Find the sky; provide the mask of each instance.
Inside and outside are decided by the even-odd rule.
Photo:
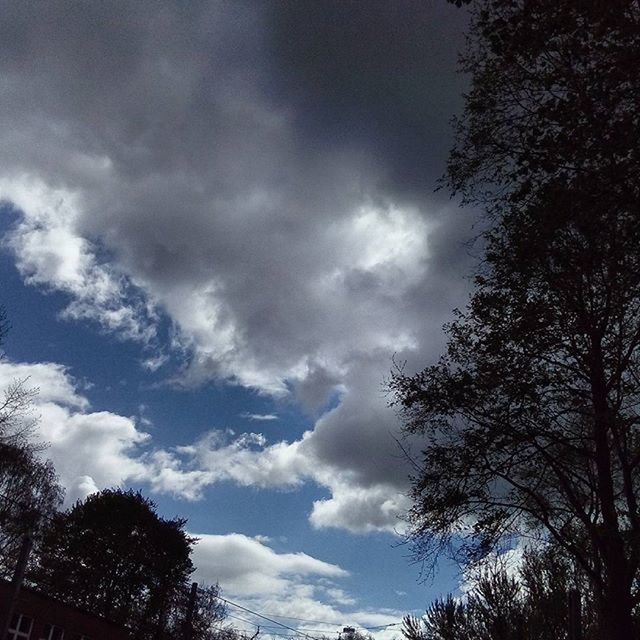
[[[199,582],[219,582],[227,599],[295,627],[331,633],[346,625],[373,629],[381,639],[399,637],[398,620],[458,586],[458,569],[443,558],[433,579],[423,582],[402,536],[411,469],[398,444],[400,424],[384,386],[396,362],[415,372],[436,360],[445,345],[442,326],[468,298],[475,216],[438,188],[452,142],[450,118],[461,110],[465,78],[456,73],[456,57],[464,42],[465,12],[443,1],[232,1],[38,2],[0,2],[0,300],[12,324],[0,363],[0,389],[19,378],[37,389],[38,432],[66,490],[66,506],[104,487],[138,488],[155,501],[162,516],[188,518],[187,529],[199,539],[193,553]],[[259,618],[231,606],[232,621],[253,628]]]

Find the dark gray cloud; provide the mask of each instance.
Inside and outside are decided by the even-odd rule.
[[[405,473],[390,449],[395,423],[380,389],[394,353],[416,367],[436,357],[442,346],[441,325],[452,307],[464,303],[470,214],[462,214],[432,187],[443,170],[450,138],[447,121],[459,105],[462,80],[453,74],[465,16],[444,2],[136,2],[110,3],[3,3],[0,30],[0,192],[25,212],[8,239],[24,277],[35,285],[64,290],[73,298],[67,317],[97,321],[112,330],[157,346],[152,325],[160,312],[173,322],[176,347],[188,356],[180,377],[186,384],[221,378],[277,395],[292,393],[309,411],[317,411],[332,395],[341,394],[340,406],[320,418],[314,430],[284,456],[299,471],[301,454],[316,461],[319,473],[298,472],[328,486],[336,499],[334,513],[347,514],[351,498],[367,513],[388,491],[404,488]],[[333,505],[323,502],[321,525],[329,521]],[[373,493],[354,495],[354,487]]]
[[[294,103],[298,108],[298,127],[318,145],[327,142],[357,144],[384,158],[390,173],[385,187],[397,190],[405,198],[412,192],[423,194],[433,188],[435,179],[443,173],[443,162],[449,147],[448,125],[453,113],[460,108],[464,79],[456,73],[456,50],[462,46],[465,14],[445,2],[403,1],[393,3],[377,0],[365,3],[332,1],[308,1],[271,4],[271,22],[278,72],[276,82],[283,103]]]

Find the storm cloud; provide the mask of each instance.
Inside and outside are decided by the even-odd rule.
[[[70,303],[62,314],[71,322],[89,321],[114,334],[140,343],[147,368],[164,370],[174,384],[193,386],[214,380],[240,385],[277,398],[291,398],[318,420],[300,441],[252,447],[249,454],[262,460],[264,476],[234,480],[271,487],[309,479],[327,487],[330,497],[313,505],[312,524],[363,530],[392,528],[403,503],[407,469],[392,440],[397,425],[382,388],[394,356],[415,369],[435,359],[442,348],[441,326],[453,307],[464,304],[470,258],[464,250],[473,214],[460,212],[443,192],[433,193],[451,142],[448,120],[459,107],[463,79],[455,74],[455,51],[462,39],[465,16],[444,2],[302,2],[3,3],[0,30],[0,197],[11,204],[17,219],[4,239],[25,281],[42,288],[66,292]],[[179,492],[181,477],[198,472],[203,484],[219,480],[211,471],[216,450],[228,446],[205,434],[188,449],[158,459],[157,489]],[[168,339],[159,328],[164,320],[171,326]],[[276,452],[281,466],[268,475]]]

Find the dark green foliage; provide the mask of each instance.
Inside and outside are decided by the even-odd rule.
[[[526,552],[520,567],[509,570],[503,562],[483,569],[474,577],[470,591],[458,600],[449,595],[446,599],[434,601],[421,620],[407,615],[404,621],[403,634],[408,640],[567,640],[568,593],[569,587],[579,587],[583,604],[583,640],[595,640],[599,637],[595,628],[592,612],[594,601],[587,582],[577,579],[571,565],[556,549],[550,548],[540,552]]]
[[[183,621],[189,586],[188,579],[193,570],[190,554],[194,539],[187,536],[183,529],[185,521],[180,519],[166,520],[157,515],[154,504],[138,493],[113,489],[99,492],[76,504],[68,511],[55,516],[39,550],[37,568],[29,578],[40,589],[59,599],[131,628],[136,639],[171,637],[172,627]]]
[[[412,535],[419,557],[428,558],[450,546],[471,564],[519,534],[534,535],[553,541],[591,581],[603,638],[634,637],[632,612],[639,600],[640,528],[640,296],[640,10],[636,1],[475,0],[471,2],[472,24],[463,66],[473,79],[463,116],[457,123],[457,142],[449,161],[449,186],[469,203],[484,206],[490,227],[484,235],[485,257],[469,305],[448,328],[449,348],[439,363],[413,376],[398,370],[391,383],[408,432],[425,436],[421,468],[413,483]]]
[[[47,519],[52,516],[62,499],[62,491],[58,484],[54,469],[50,462],[39,460],[29,448],[0,442],[0,577],[10,579],[14,570],[22,537],[28,535],[37,540]]]
[[[213,625],[226,617],[226,609],[223,603],[219,598],[220,590],[218,584],[206,587],[198,588],[196,600],[191,624],[192,628],[190,640],[219,640],[220,629]],[[184,630],[184,623],[187,614],[188,594],[183,588],[179,604],[174,613],[174,620],[170,628],[177,630]],[[230,640],[243,640],[243,635],[236,631],[237,637],[233,638],[231,633],[228,634]],[[176,637],[182,637],[175,633]]]
[[[450,596],[443,600],[436,600],[430,607],[424,619],[420,620],[412,616],[406,616],[403,621],[402,634],[409,640],[470,640],[470,623],[466,605]]]
[[[26,534],[38,540],[43,525],[58,507],[62,500],[63,493],[51,463],[40,458],[37,453],[43,448],[34,441],[33,434],[36,423],[33,413],[33,400],[38,390],[27,387],[27,380],[17,380],[4,389],[0,405],[0,577],[7,579],[12,576],[22,538]],[[9,328],[4,310],[0,306],[0,346]]]
[[[206,640],[256,640],[260,634],[259,626],[256,632],[250,635],[231,626],[227,626],[211,631],[206,637],[205,635]],[[323,635],[317,640],[325,640]]]

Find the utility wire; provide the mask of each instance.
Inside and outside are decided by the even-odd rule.
[[[276,614],[272,613],[268,613],[268,615],[272,615],[276,617],[311,623],[320,624],[335,625],[338,623],[332,622],[307,619],[295,617]]]
[[[279,633],[275,631],[271,631],[271,629],[279,629],[280,627],[276,625],[262,625],[243,617],[238,616],[231,614],[227,614],[227,618],[232,618],[236,620],[242,621],[249,624],[257,629],[269,630],[265,633],[270,636],[274,636],[286,638],[296,638],[299,636],[289,633],[290,634]]]
[[[260,624],[252,620],[235,615],[231,614],[227,614],[227,618],[232,618],[236,620],[242,621],[256,627],[263,629],[280,629],[280,625],[269,624],[269,625],[264,624]],[[304,631],[316,631],[320,633],[326,633],[328,630],[318,630],[304,629]],[[300,627],[297,631],[303,631]],[[289,635],[286,637],[294,637]]]
[[[296,629],[285,624],[272,619],[265,615],[258,613],[222,597],[218,595],[218,599],[243,610],[251,614],[267,620],[278,626],[294,632],[296,634],[315,640],[320,640],[308,635],[305,631],[317,633],[332,633],[328,630],[308,629]],[[325,624],[331,626],[341,626],[340,624],[333,622],[314,620],[276,614],[269,614],[281,618],[304,622],[319,624]],[[27,505],[23,501],[19,501],[12,497],[4,493],[0,492],[0,499],[5,499],[24,509]],[[358,629],[371,630],[388,628],[388,627],[401,625],[400,622],[367,627],[361,626],[354,627]],[[52,521],[57,513],[51,515],[47,515],[37,510],[33,510],[39,515],[42,520]],[[229,617],[235,618],[256,626],[260,626],[248,620],[229,614]],[[266,624],[262,627],[269,628]],[[287,635],[286,637],[293,637]]]
[[[317,624],[324,624],[332,626],[341,626],[341,624],[335,622],[323,621],[309,619],[305,619],[297,617],[288,616],[267,612],[266,611],[265,615],[275,616],[273,617]],[[354,628],[361,629],[370,630],[381,629],[386,628],[392,626],[397,626],[401,624],[400,622],[394,622],[396,623],[391,623],[373,626],[357,626]],[[310,630],[313,631],[319,631],[317,630]]]
[[[383,629],[394,626],[398,626],[402,624],[401,622],[397,622],[393,623],[390,623],[381,625],[365,627],[355,627],[367,630]]]
[[[326,621],[322,621],[310,619],[305,619],[297,617],[282,615],[274,613],[266,612],[265,615],[269,615],[274,617],[304,622],[319,624],[324,624],[332,626],[341,626],[340,623]],[[380,625],[372,626],[356,626],[355,628],[359,629],[372,630],[386,628],[392,626],[397,626],[401,624],[399,621],[394,623],[389,623]]]
[[[271,618],[266,615],[257,612],[219,596],[219,599],[233,606],[235,606],[255,616],[265,619],[281,627],[289,630],[295,633],[315,640],[320,640],[309,635],[305,632],[320,633],[333,633],[329,630],[324,630],[300,628],[296,629]],[[295,620],[305,622],[310,622],[314,623],[340,627],[340,624],[333,622],[321,621],[299,618],[291,616],[286,616],[272,613],[268,614],[275,617]],[[402,623],[398,622],[366,627],[362,626],[357,626],[354,628],[367,630],[384,629],[393,626],[397,626]],[[254,622],[229,614],[229,617],[234,617],[258,627]],[[263,625],[264,628],[271,628],[271,625]]]
[[[254,626],[260,626],[248,619],[235,615],[231,614],[227,614],[226,617],[231,618],[238,620],[243,621],[250,624]],[[262,625],[266,628],[276,628],[278,627],[267,625]]]
[[[321,640],[287,625],[262,614],[256,612],[248,608],[231,601],[223,597],[219,597],[220,600],[258,617],[265,619],[281,627],[292,631],[296,634],[310,639],[311,640]]]

